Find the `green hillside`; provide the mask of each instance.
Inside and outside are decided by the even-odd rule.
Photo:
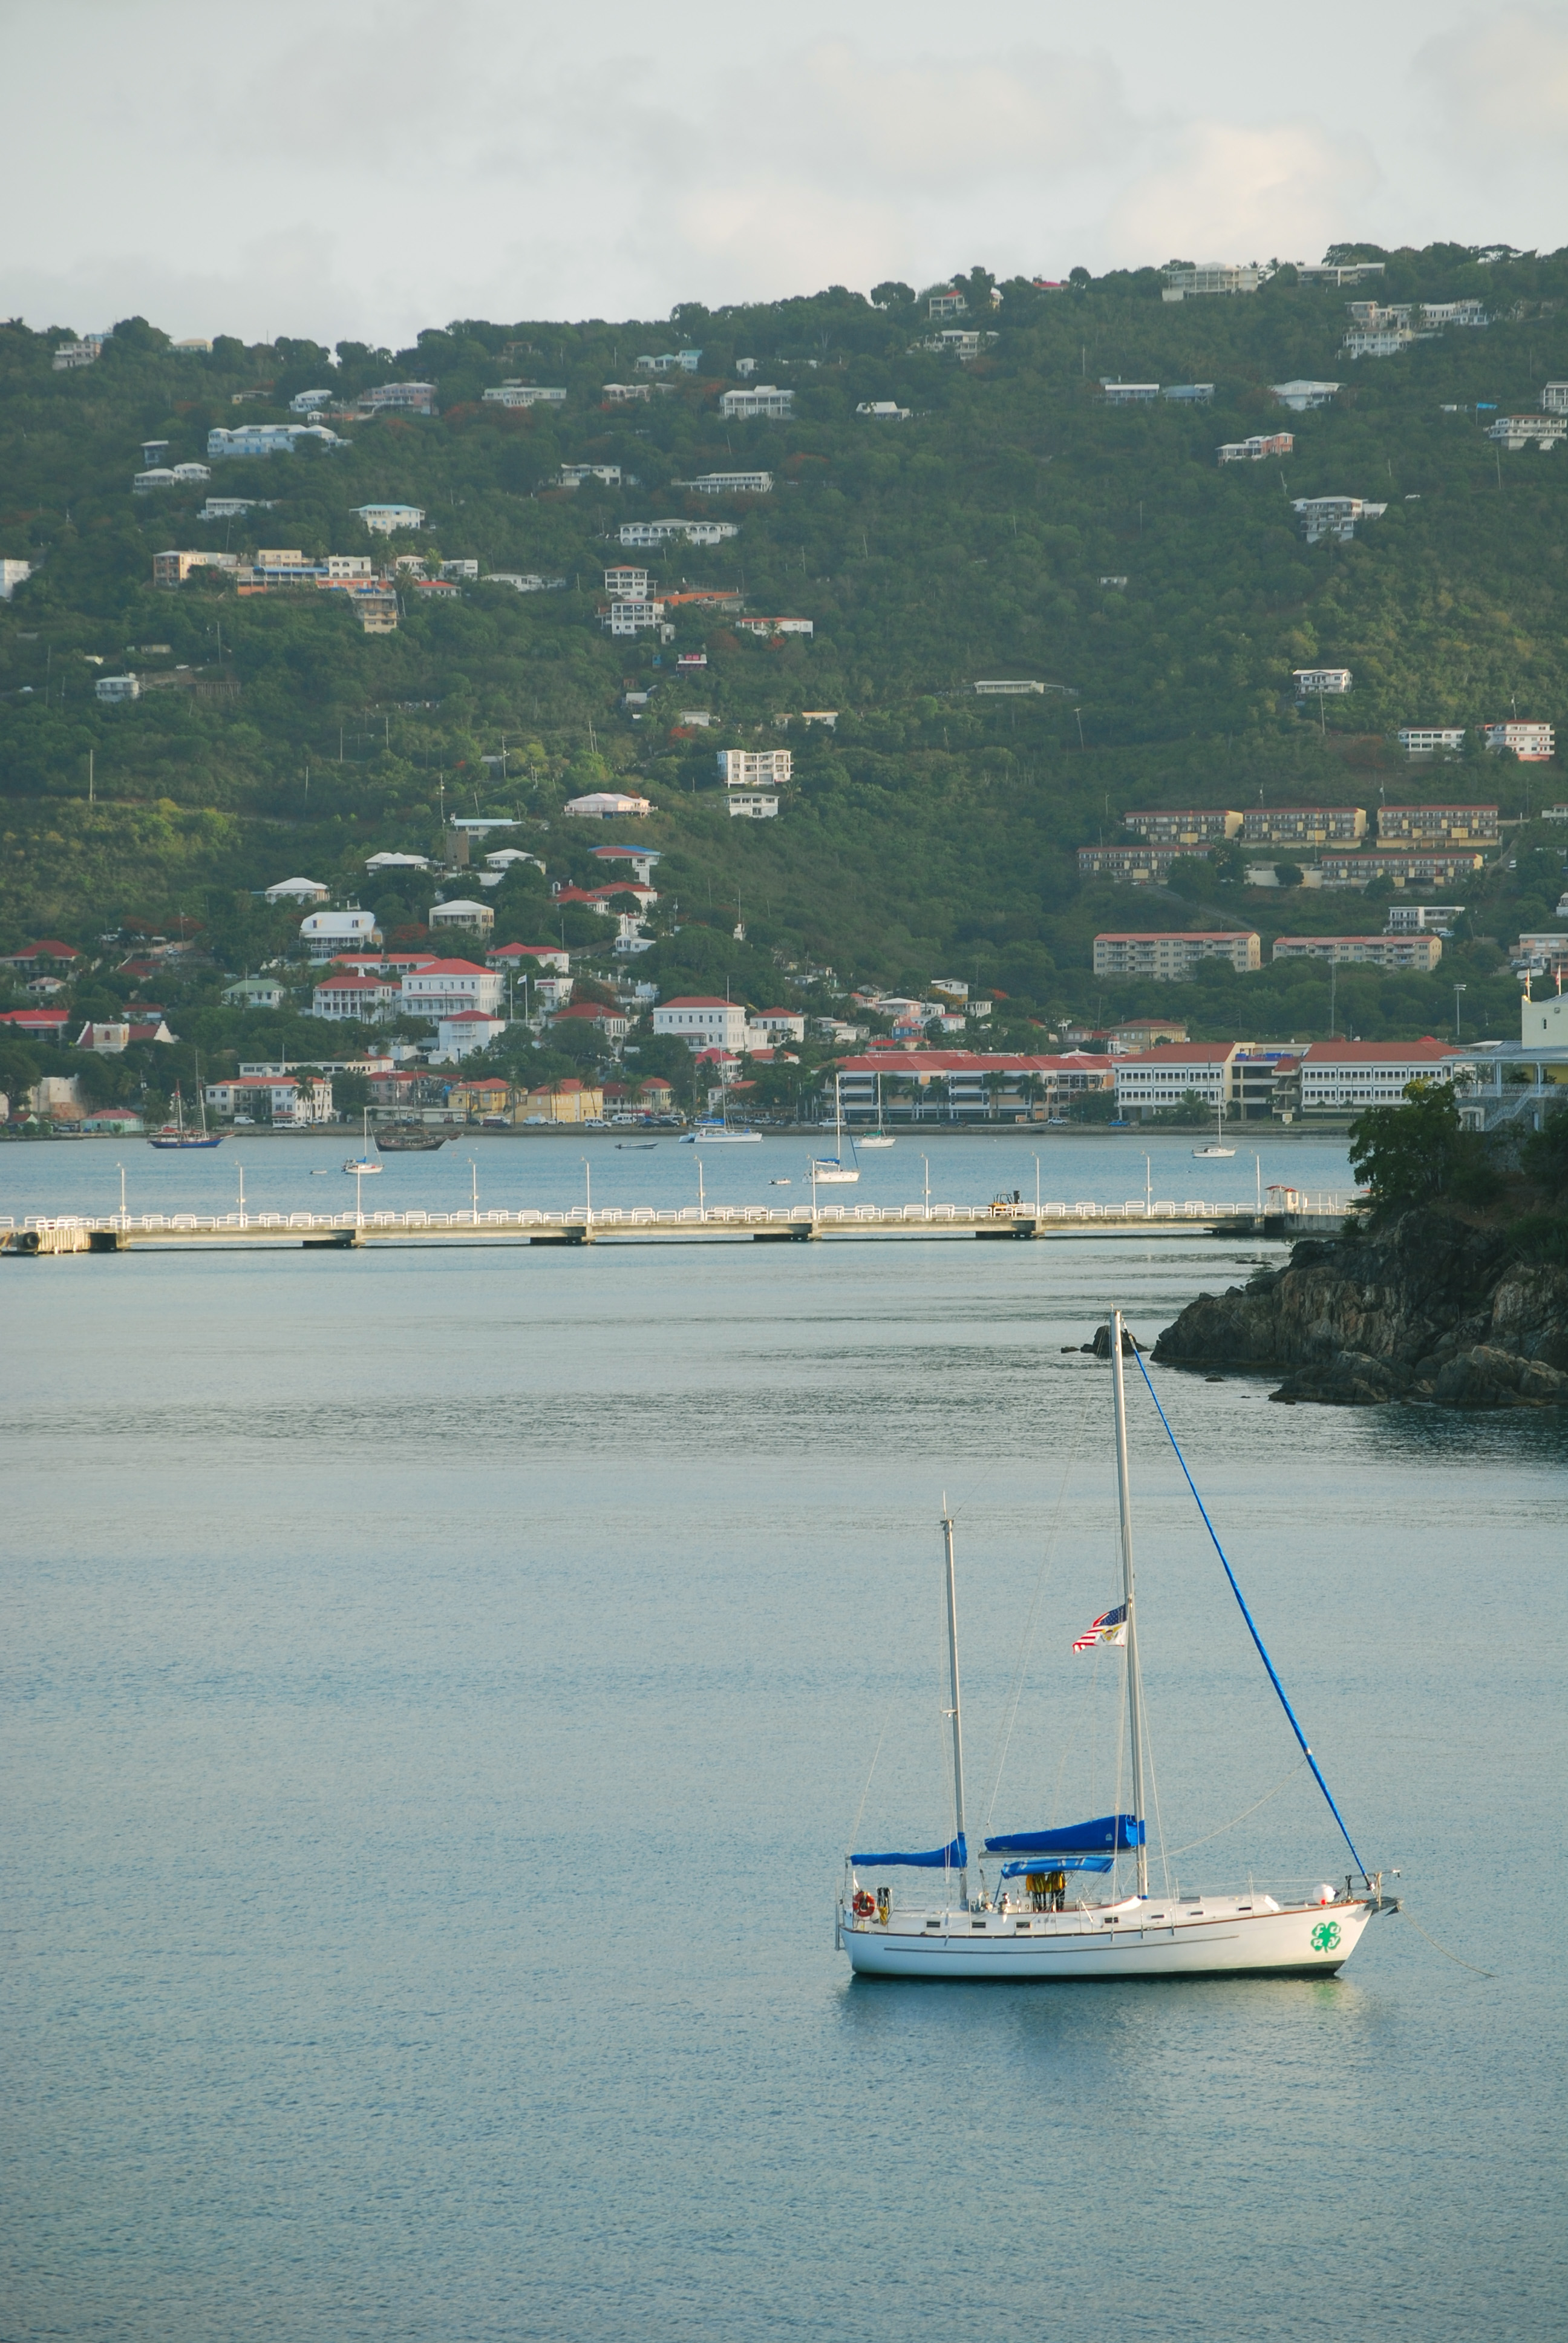
[[[1045,292],[973,273],[968,324],[993,336],[974,362],[912,347],[930,331],[924,301],[898,286],[712,312],[690,304],[663,323],[458,323],[399,353],[292,342],[182,353],[141,319],[116,326],[95,365],[54,371],[64,327],[0,327],[0,555],[36,566],[0,613],[0,948],[47,933],[85,948],[130,921],[201,930],[209,964],[189,976],[211,1051],[242,1047],[216,982],[286,948],[298,916],[266,910],[255,890],[300,870],[377,910],[387,930],[421,925],[431,891],[363,883],[367,854],[434,846],[444,812],[503,811],[528,819],[552,880],[583,880],[604,830],[560,819],[567,797],[613,780],[637,787],[658,809],[636,832],[662,853],[657,949],[637,966],[665,989],[728,978],[751,999],[799,998],[811,970],[913,990],[943,974],[1001,993],[999,1033],[1161,1010],[1204,1033],[1303,1037],[1329,1031],[1328,970],[1266,966],[1275,932],[1382,929],[1382,901],[1343,892],[1248,889],[1233,857],[1169,891],[1079,884],[1075,849],[1117,837],[1129,807],[1495,798],[1512,821],[1502,857],[1468,886],[1464,929],[1433,978],[1340,971],[1336,1024],[1370,1037],[1445,1031],[1462,981],[1467,1030],[1517,1031],[1512,938],[1553,922],[1568,831],[1537,817],[1564,789],[1556,770],[1481,754],[1412,765],[1391,739],[1399,724],[1568,718],[1568,455],[1498,451],[1478,402],[1525,413],[1568,371],[1568,254],[1497,257],[1444,247],[1389,255],[1376,300],[1481,298],[1493,319],[1379,361],[1342,355],[1347,294],[1277,277],[1253,297],[1164,303],[1152,268]],[[364,635],[344,596],[305,590],[243,598],[215,571],[155,588],[152,558],[166,548],[388,555],[353,508],[388,498],[424,507],[427,526],[391,548],[567,580],[558,591],[477,583],[433,606],[406,579],[397,633]],[[295,393],[417,377],[437,384],[437,415],[334,423],[347,447],[214,463],[212,481],[133,495],[144,440],[168,442],[165,464],[206,460],[209,428],[286,418]],[[1266,968],[1178,985],[1095,983],[1090,945],[1101,927],[1256,926]],[[812,619],[813,637],[759,639],[681,607],[672,643],[611,641],[596,617],[608,560],[646,561],[659,588],[737,587],[749,612]],[[729,820],[714,765],[723,746],[789,746],[796,770],[778,822]],[[537,872],[499,890],[497,940],[603,938],[591,915],[556,909]],[[1388,504],[1349,544],[1306,545],[1290,499],[1341,492]],[[728,545],[621,555],[622,521],[682,516],[739,524]],[[741,357],[796,394],[793,421],[725,421],[717,406]],[[643,402],[607,406],[602,387],[634,380],[637,356],[693,347],[701,363]],[[1215,384],[1211,406],[1109,407],[1100,378]],[[1349,665],[1354,693],[1303,717],[1291,698],[1292,668]],[[99,706],[98,676],[184,666],[197,684]],[[771,496],[710,498],[671,485],[706,471],[761,468],[776,476]],[[1322,411],[1286,414],[1268,386],[1298,376],[1346,386]],[[561,407],[498,408],[481,395],[509,377],[566,388]],[[1218,444],[1288,427],[1289,458],[1219,466]],[[977,699],[974,680],[1004,676],[1064,687],[1028,699]],[[621,485],[558,486],[563,461],[620,467]],[[208,495],[272,500],[232,522],[197,518]],[[907,421],[856,414],[877,400],[912,410]],[[677,655],[700,649],[708,668],[677,678]],[[122,997],[106,954],[95,997]],[[652,694],[639,721],[621,705],[628,689]]]

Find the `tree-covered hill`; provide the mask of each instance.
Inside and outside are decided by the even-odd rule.
[[[1568,378],[1568,254],[1493,257],[1454,246],[1388,254],[1378,301],[1482,299],[1491,318],[1382,360],[1343,357],[1346,294],[1279,274],[1252,297],[1164,302],[1152,268],[1049,291],[971,273],[967,325],[992,337],[970,364],[926,348],[928,306],[899,285],[639,323],[459,322],[397,352],[292,342],[182,353],[142,319],[116,326],[93,366],[54,371],[64,327],[0,327],[0,555],[35,566],[0,612],[0,945],[49,933],[85,946],[129,920],[199,926],[220,970],[256,964],[293,932],[255,890],[299,870],[380,909],[387,929],[422,924],[430,889],[364,881],[367,854],[434,846],[444,813],[505,810],[537,823],[551,880],[588,876],[588,828],[559,818],[567,796],[619,779],[658,808],[638,831],[661,851],[658,945],[638,972],[778,991],[811,966],[912,989],[945,973],[1005,994],[1017,1021],[1177,1011],[1198,1031],[1301,1036],[1328,1031],[1329,975],[1316,964],[1175,987],[1094,981],[1089,948],[1098,928],[1227,924],[1278,931],[1381,929],[1382,902],[1188,870],[1173,891],[1079,884],[1075,849],[1116,835],[1129,807],[1495,798],[1521,827],[1472,887],[1465,929],[1433,979],[1341,972],[1336,1021],[1367,1034],[1441,1031],[1462,981],[1467,1021],[1513,1031],[1513,936],[1553,922],[1567,832],[1538,817],[1565,789],[1548,769],[1479,754],[1474,727],[1501,717],[1568,718],[1568,455],[1498,451],[1484,410],[1537,411],[1545,382]],[[397,633],[365,635],[343,596],[304,590],[244,598],[212,570],[171,591],[151,582],[162,549],[388,555],[388,549],[567,581],[535,593],[480,581],[434,605],[406,578]],[[738,588],[750,614],[809,618],[814,635],[761,639],[680,604],[673,642],[611,640],[596,615],[622,522],[666,516],[734,521],[734,539],[646,554],[658,589]],[[433,381],[437,414],[334,421],[346,447],[214,463],[212,481],[132,493],[146,440],[168,442],[165,465],[204,461],[211,427],[284,419],[297,391],[329,387],[339,405],[385,380]],[[777,823],[729,820],[713,755],[723,745],[789,746],[797,765]],[[1387,504],[1349,543],[1306,545],[1291,499],[1341,492]],[[718,404],[742,358],[796,395],[792,421],[726,421]],[[564,921],[536,871],[499,890],[498,937],[558,937]],[[1391,736],[1411,721],[1472,727],[1462,759],[1411,764]],[[1101,378],[1215,385],[1212,404],[1108,405]],[[1302,715],[1291,670],[1318,661],[1352,669],[1353,695]],[[607,402],[605,384],[636,382],[638,356],[701,351],[641,401]],[[706,471],[769,469],[770,496],[709,498],[676,485]],[[101,707],[99,676],[183,669],[189,684]],[[423,530],[369,538],[354,508],[385,499],[423,507]],[[1322,410],[1286,414],[1269,385],[1300,376],[1344,386]],[[503,408],[482,395],[508,377],[565,388],[562,406]],[[1220,466],[1218,444],[1288,428],[1288,457]],[[977,699],[975,679],[1005,676],[1063,688],[1022,699]],[[560,487],[563,462],[620,468],[621,483]],[[199,518],[208,495],[267,500],[237,519]],[[901,421],[856,412],[880,400],[911,410]]]

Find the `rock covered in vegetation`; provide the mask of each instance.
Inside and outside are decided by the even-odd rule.
[[[1283,1270],[1258,1272],[1246,1286],[1199,1296],[1159,1338],[1153,1355],[1165,1363],[1286,1373],[1275,1400],[1369,1406],[1402,1399],[1464,1408],[1568,1405],[1568,1267],[1524,1260],[1507,1229],[1469,1227],[1442,1212],[1405,1211],[1369,1234],[1358,1229],[1337,1240],[1302,1242]]]

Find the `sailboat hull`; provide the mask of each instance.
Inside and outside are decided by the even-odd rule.
[[[1135,1907],[1036,1916],[954,1911],[893,1915],[887,1926],[839,1914],[839,1941],[857,1974],[889,1976],[1027,1982],[1098,1978],[1173,1978],[1231,1976],[1323,1976],[1337,1973],[1354,1949],[1377,1903],[1364,1900],[1257,1912],[1231,1898],[1208,1901],[1195,1916],[1185,1907],[1158,1906],[1141,1916]]]

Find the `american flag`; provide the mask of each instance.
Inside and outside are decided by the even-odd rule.
[[[1119,1645],[1125,1644],[1127,1630],[1127,1605],[1123,1604],[1095,1619],[1090,1629],[1074,1640],[1072,1649],[1075,1654],[1084,1652],[1102,1644]]]

